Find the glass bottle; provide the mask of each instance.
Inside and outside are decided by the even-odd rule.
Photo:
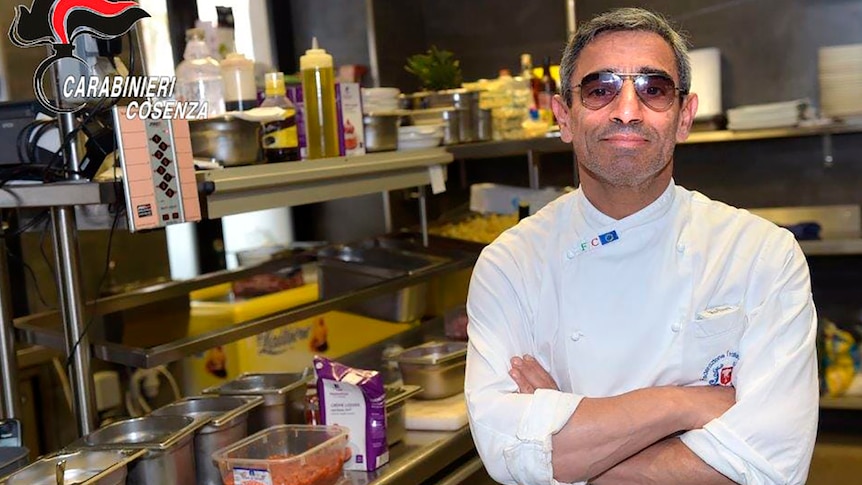
[[[262,143],[265,157],[268,163],[272,163],[301,160],[296,123],[296,111],[294,106],[286,96],[286,90],[283,72],[274,72],[266,74],[265,85],[265,97],[260,108],[276,107],[281,108],[286,112],[283,119],[265,123],[263,127],[263,138]]]

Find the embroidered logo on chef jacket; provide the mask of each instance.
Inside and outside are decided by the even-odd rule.
[[[730,386],[732,383],[733,370],[739,359],[739,352],[728,350],[712,359],[702,373],[702,381],[706,381],[710,385]]]
[[[606,233],[597,235],[589,240],[585,240],[580,243],[577,248],[580,253],[589,251],[621,239],[615,230]]]

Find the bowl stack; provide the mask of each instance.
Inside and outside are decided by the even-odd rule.
[[[845,118],[862,115],[862,44],[852,44],[848,45],[832,46],[820,48],[818,52],[818,70],[820,89],[820,96],[822,111],[824,115],[835,118]]]
[[[365,114],[395,111],[399,109],[399,100],[400,90],[397,88],[362,88],[361,93],[363,109],[363,113]]]

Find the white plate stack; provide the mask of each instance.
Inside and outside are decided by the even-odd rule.
[[[363,114],[389,112],[395,111],[399,109],[399,100],[400,90],[397,88],[362,88],[361,91]]]
[[[806,99],[744,106],[742,106],[728,110],[728,129],[735,130],[761,129],[799,126],[800,121],[808,117],[807,111],[809,104]]]
[[[819,76],[821,108],[824,115],[836,118],[844,118],[858,115],[862,115],[862,44],[846,45],[823,47],[818,50],[818,72]]]

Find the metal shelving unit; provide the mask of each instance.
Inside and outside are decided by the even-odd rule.
[[[563,143],[560,138],[559,132],[551,132],[548,136],[521,140],[507,140],[455,145],[447,147],[456,160],[465,160],[522,155],[529,152],[542,153],[560,153],[573,152],[570,144]],[[849,133],[862,133],[862,124],[835,123],[821,126],[749,130],[737,131],[725,130],[693,132],[683,144],[717,143],[813,136],[826,136]]]
[[[309,303],[274,314],[173,341],[147,348],[102,341],[92,341],[93,355],[105,361],[141,368],[150,368],[179,360],[189,355],[271,330],[330,311],[344,308],[356,303],[432,279],[455,271],[472,267],[478,257],[478,250],[470,248],[470,243],[464,243],[465,250],[443,262],[409,274],[388,280],[333,298]],[[19,339],[29,343],[63,349],[62,328],[58,322],[23,321],[15,324]]]
[[[343,157],[278,164],[267,164],[198,172],[198,183],[203,189],[202,205],[203,213],[210,218],[278,207],[299,205],[393,190],[430,185],[434,168],[450,163],[454,159],[443,147],[423,150],[386,152],[354,157]]]
[[[74,206],[111,202],[118,188],[112,183],[102,184],[76,180],[52,184],[7,186],[0,190],[0,207],[15,208],[47,207],[51,211],[61,309],[12,321],[6,282],[0,281],[0,366],[3,370],[3,415],[11,417],[17,416],[16,402],[15,355],[12,335],[16,330],[24,341],[38,341],[71,354],[71,377],[79,435],[93,431],[95,404],[90,362],[93,355],[111,361],[139,367],[150,367],[182,358],[192,353],[243,338],[378,294],[394,291],[410,284],[471,265],[476,258],[455,259],[426,271],[361,290],[341,298],[316,303],[233,327],[147,349],[135,348],[104,342],[93,343],[84,331],[85,317],[123,310],[188,293],[193,290],[265,271],[267,264],[235,271],[225,271],[184,282],[171,282],[92,302],[85,302],[80,279],[80,262]],[[444,165],[452,162],[453,156],[441,148],[279,164],[232,168],[198,173],[198,183],[203,213],[211,218],[269,208],[298,205],[378,192],[414,187],[419,187],[421,211],[425,208],[424,187],[445,180]],[[65,150],[71,168],[77,169],[80,148],[74,140]],[[61,115],[61,132],[66,133],[73,131],[74,117]],[[423,224],[423,241],[428,243],[427,226]],[[5,266],[5,251],[0,256],[0,270]]]

